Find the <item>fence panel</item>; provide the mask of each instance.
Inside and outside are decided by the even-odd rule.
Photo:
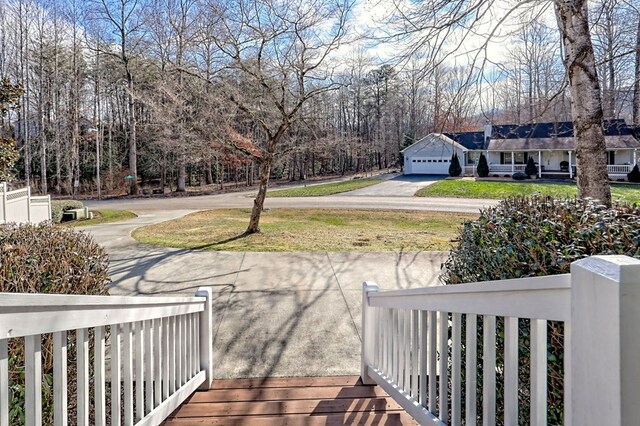
[[[31,223],[42,223],[40,222],[51,220],[51,203],[50,196],[32,196],[30,200],[31,206],[30,205],[31,211]]]
[[[8,191],[6,181],[0,184],[0,224],[5,223],[32,223],[36,224],[45,221],[51,220],[51,201],[50,196],[32,196],[29,187],[12,191]]]

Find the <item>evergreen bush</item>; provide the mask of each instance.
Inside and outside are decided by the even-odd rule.
[[[479,177],[488,177],[489,173],[489,168],[486,157],[483,153],[481,153],[479,159],[477,169],[477,173]]]
[[[462,169],[456,152],[452,156],[451,161],[448,172],[450,176],[455,177],[460,176],[462,173]]]
[[[538,169],[534,161],[533,157],[529,157],[525,168],[525,174],[530,177],[532,176],[536,176],[538,173]]]
[[[48,223],[40,225],[0,225],[0,292],[100,295],[107,295],[108,273],[108,258],[103,248],[96,244],[88,234],[74,231],[70,229]],[[25,403],[24,384],[24,352],[23,339],[9,339],[9,385],[10,425],[24,425],[25,421],[23,408]],[[53,368],[52,347],[52,334],[42,335],[42,383],[43,399],[42,415],[44,424],[53,424],[52,387]],[[72,408],[75,401],[76,381],[75,363],[68,363],[68,383],[70,395],[69,401]],[[75,352],[75,333],[68,333],[68,345],[70,353]],[[74,423],[75,410],[70,411],[70,424]]]
[[[640,171],[637,164],[633,167],[632,171],[627,174],[627,178],[629,182],[638,183],[640,183]]]
[[[446,284],[452,284],[520,278],[568,273],[572,262],[588,256],[602,254],[619,254],[640,257],[640,207],[620,203],[609,208],[591,200],[558,200],[548,197],[536,196],[510,198],[503,201],[497,206],[482,210],[479,219],[465,223],[459,234],[459,245],[454,248],[443,266],[442,281]],[[562,323],[549,321],[548,326],[548,418],[549,424],[562,424],[563,396],[563,383],[564,329]],[[521,319],[519,323],[520,354],[519,391],[521,418],[528,418],[529,402],[529,320]],[[497,324],[498,384],[502,381],[503,323],[500,317]],[[498,418],[503,409],[503,394],[501,386],[497,390]],[[481,325],[478,330],[481,337]]]

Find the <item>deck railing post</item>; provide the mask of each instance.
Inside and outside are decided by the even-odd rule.
[[[362,315],[362,328],[361,333],[362,337],[361,342],[361,378],[363,383],[367,385],[375,384],[375,382],[368,376],[367,371],[369,365],[372,364],[375,351],[375,332],[376,328],[375,319],[373,312],[373,308],[369,305],[369,293],[376,292],[379,290],[378,286],[372,282],[363,282]]]
[[[565,329],[566,350],[565,357],[565,401],[566,413],[565,424],[570,425],[604,424],[629,425],[637,424],[640,414],[640,405],[637,400],[637,390],[640,385],[640,366],[638,359],[640,348],[640,260],[624,256],[594,256],[572,263],[571,268],[571,318]]]
[[[200,342],[199,346],[200,352],[200,370],[206,372],[206,377],[199,389],[204,390],[210,389],[213,379],[213,357],[212,311],[212,295],[211,288],[207,287],[200,287],[195,294],[198,297],[206,297],[205,308],[200,314],[200,319],[199,336]]]

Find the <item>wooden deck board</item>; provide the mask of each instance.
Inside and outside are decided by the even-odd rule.
[[[364,386],[357,376],[336,376],[334,377],[311,377],[221,380],[214,381],[212,389],[208,391],[197,392],[193,395],[166,420],[165,425],[256,425],[260,426],[281,425],[341,425],[345,424],[366,425],[413,425],[417,424],[409,415],[378,386]]]
[[[383,425],[387,426],[418,425],[410,416],[405,413],[347,413],[322,416],[291,415],[285,416],[247,416],[216,418],[182,419],[180,418],[170,419],[163,423],[167,426],[182,426],[191,425],[214,426],[242,426],[246,425],[267,426],[301,426],[340,425],[379,426]]]
[[[262,388],[213,390],[202,392],[198,392],[191,397],[190,402],[194,403],[256,401],[308,400],[321,399],[373,398],[378,397],[386,397],[387,395],[382,389],[376,386],[356,386],[350,387],[332,386],[330,387],[305,387],[283,388]]]
[[[211,390],[222,389],[238,389],[261,388],[272,388],[283,387],[287,388],[298,387],[346,386],[352,386],[363,385],[359,376],[329,376],[325,377],[296,377],[282,378],[278,377],[270,378],[230,379],[220,380],[214,380]]]

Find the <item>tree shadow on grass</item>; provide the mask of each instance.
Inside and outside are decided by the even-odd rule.
[[[253,234],[245,232],[232,237],[230,237],[221,241],[214,242],[192,247],[193,250],[203,250],[210,249],[216,247],[248,237]]]

